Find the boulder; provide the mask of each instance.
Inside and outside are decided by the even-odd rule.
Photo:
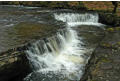
[[[22,81],[24,77],[28,75],[31,71],[30,64],[29,66],[29,62],[24,52],[20,51],[22,52],[20,52],[16,50],[12,51],[14,50],[10,50],[7,52],[1,53],[0,56],[0,81]]]
[[[107,25],[114,26],[120,26],[120,17],[117,16],[117,15],[110,13],[99,13],[99,22]]]

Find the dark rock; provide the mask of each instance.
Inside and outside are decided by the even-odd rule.
[[[118,17],[117,16],[117,15],[109,13],[99,13],[99,22],[107,25],[114,26],[120,26],[120,18]]]
[[[24,77],[30,73],[31,72],[31,68],[30,68],[28,59],[26,57],[25,53],[19,52],[16,51],[14,54],[9,54],[9,56],[7,56],[8,52],[7,54],[6,52],[6,56],[0,56],[0,59],[3,58],[5,59],[1,60],[0,61],[0,81],[22,81]]]

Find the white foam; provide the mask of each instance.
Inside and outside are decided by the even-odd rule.
[[[55,19],[60,20],[67,23],[66,26],[66,31],[62,31],[58,33],[56,34],[58,35],[49,38],[45,40],[41,40],[36,42],[30,47],[29,46],[29,50],[26,51],[29,59],[34,67],[34,71],[36,71],[40,73],[48,75],[46,74],[50,72],[51,72],[55,74],[63,73],[61,74],[66,76],[63,78],[67,77],[69,81],[70,80],[74,80],[79,81],[79,80],[83,73],[83,69],[82,69],[85,64],[87,59],[84,59],[82,56],[88,51],[80,44],[84,44],[83,43],[80,39],[83,39],[79,37],[78,38],[77,32],[71,28],[72,26],[79,25],[85,25],[83,24],[92,25],[101,25],[98,22],[98,15],[96,14],[73,14],[69,13],[67,14],[61,13],[63,14],[54,14],[55,18]],[[40,80],[43,81],[45,80]]]
[[[75,13],[61,13],[59,14],[55,13],[54,16],[56,20],[62,21],[68,23],[66,24],[72,27],[74,27],[78,25],[93,25],[97,26],[104,27],[104,24],[102,24],[98,22],[99,18],[99,17],[97,13],[83,13],[85,14],[81,13],[83,14]]]
[[[60,20],[64,22],[88,22],[92,23],[90,22],[97,23],[98,23],[98,20],[99,18],[97,13],[92,13],[94,14],[90,13],[79,14],[77,13],[62,13],[58,14],[56,13],[54,14],[55,18],[55,19]]]
[[[90,22],[92,23],[88,22],[69,22],[67,23],[68,25],[74,27],[72,26],[83,25],[89,25],[100,26],[100,27],[104,25],[100,23],[98,23]]]

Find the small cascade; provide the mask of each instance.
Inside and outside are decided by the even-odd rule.
[[[52,62],[52,60],[65,50],[70,49],[71,44],[76,44],[73,42],[77,42],[79,41],[75,40],[77,35],[76,34],[74,31],[66,29],[67,30],[62,30],[58,32],[57,33],[56,35],[42,40],[40,40],[34,43],[32,43],[31,47],[29,47],[27,51],[26,51],[28,55],[28,57],[32,63],[32,64],[34,68],[34,70],[36,70],[40,69],[45,68],[46,65],[46,68],[50,66],[52,67],[52,65],[51,65],[47,62],[51,60],[51,64]],[[44,65],[43,62],[46,62]]]
[[[79,81],[83,73],[84,67],[86,64],[88,60],[89,56],[87,56],[84,54],[90,51],[88,50],[83,46],[85,44],[80,40],[83,38],[79,37],[78,37],[77,33],[71,26],[77,25],[76,23],[80,24],[78,25],[84,25],[82,24],[89,25],[99,25],[95,23],[98,23],[98,14],[88,14],[90,13],[82,14],[64,13],[59,14],[55,13],[54,12],[54,17],[56,20],[60,20],[64,22],[66,22],[66,28],[57,32],[54,36],[40,40],[39,40],[36,42],[32,43],[30,47],[29,46],[27,51],[26,49],[27,56],[33,69],[33,73],[29,74],[25,79],[25,81]]]
[[[55,19],[65,22],[67,22],[67,24],[72,26],[79,25],[95,25],[99,26],[103,24],[99,23],[98,22],[99,17],[97,13],[58,13],[60,14],[56,13],[54,14],[55,18]]]
[[[80,49],[80,45],[78,48],[78,44],[82,44],[82,41],[81,43],[80,38],[78,41],[77,33],[73,30],[71,28],[67,28],[64,30],[58,31],[56,35],[42,40],[40,40],[36,42],[31,44],[31,48],[30,46],[27,51],[26,51],[28,59],[29,59],[33,68],[33,70],[43,74],[46,74],[52,71],[53,73],[54,75],[54,73],[60,75],[59,72],[60,74],[63,70],[65,71],[61,74],[68,78],[68,80],[71,80],[70,77],[74,71],[75,72],[78,74],[82,74],[80,68],[82,68],[82,66],[83,66],[85,62],[82,56],[82,55],[84,51],[82,45]],[[80,75],[75,79],[79,80]],[[39,81],[43,81],[45,80],[41,80]]]

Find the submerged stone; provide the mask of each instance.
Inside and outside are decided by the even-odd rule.
[[[10,27],[4,31],[2,32],[2,30],[1,30],[2,34],[0,34],[1,38],[0,36],[0,52],[2,52],[6,50],[20,46],[26,44],[26,43],[34,40],[44,38],[42,37],[47,37],[55,33],[59,27],[57,26],[50,25],[37,23],[33,22],[23,22],[19,23],[14,26]]]
[[[10,27],[3,32],[1,29],[0,31],[2,31],[2,34],[0,34],[0,81],[9,81],[7,80],[16,81],[22,81],[25,76],[29,73],[31,72],[31,70],[28,59],[26,57],[25,53],[22,52],[27,49],[26,46],[27,45],[29,45],[29,42],[36,41],[34,40],[40,39],[44,37],[48,37],[51,36],[51,35],[56,33],[59,28],[58,26],[48,25],[37,23],[33,22],[35,23],[29,22],[22,22],[18,24],[17,24],[14,26]],[[4,38],[1,38],[2,37]]]

